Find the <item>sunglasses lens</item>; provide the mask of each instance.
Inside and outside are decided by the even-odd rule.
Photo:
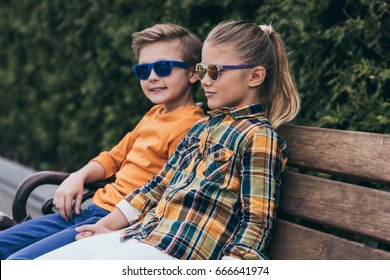
[[[201,80],[203,79],[206,73],[206,68],[201,64],[197,64],[196,67],[196,71],[199,78]]]
[[[138,65],[134,67],[134,70],[138,79],[141,80],[147,80],[150,75],[151,71],[151,67],[148,65]]]
[[[209,63],[207,70],[208,76],[209,74],[210,79],[215,81],[219,78],[219,74],[218,67],[216,65],[210,64]]]
[[[217,65],[209,64],[206,69],[206,66],[202,64],[197,64],[196,67],[196,71],[200,80],[204,80],[203,79],[207,73],[210,79],[215,81],[218,80],[219,76],[219,71]]]
[[[172,70],[172,67],[170,62],[168,61],[159,61],[161,62],[156,62],[154,65],[154,69],[156,73],[159,77],[165,77],[170,75]]]

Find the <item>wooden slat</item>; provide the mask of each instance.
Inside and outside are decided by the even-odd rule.
[[[279,210],[283,212],[337,228],[371,237],[390,244],[390,192],[376,190],[363,187],[292,172],[285,172],[283,179],[283,186],[281,190],[281,196]]]
[[[362,244],[344,239],[328,234],[285,221],[277,219],[275,223],[275,227],[267,255],[272,259],[278,259],[291,260],[300,259],[305,260],[336,260],[359,259],[369,260],[382,259],[390,259],[390,252],[385,251],[369,247]]]
[[[347,131],[291,125],[284,125],[279,128],[278,132],[286,141],[289,148],[289,165],[311,169],[333,174],[338,174],[347,176],[386,184],[390,184],[390,135],[351,131]]]

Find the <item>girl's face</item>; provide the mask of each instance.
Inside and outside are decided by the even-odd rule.
[[[211,80],[207,73],[201,82],[202,88],[204,89],[207,100],[208,107],[211,109],[215,109],[223,107],[236,107],[258,103],[260,103],[260,99],[256,87],[251,86],[252,75],[253,69],[235,69],[233,70],[222,70],[220,73],[219,79],[215,81]],[[206,65],[210,64],[225,65],[240,65],[244,64],[235,57],[232,49],[226,46],[212,44],[211,42],[205,42],[202,51],[202,63]]]
[[[140,81],[141,87],[144,93],[149,100],[155,104],[160,104],[164,105],[166,113],[179,107],[188,105],[192,102],[192,84],[197,81],[197,75],[192,71],[174,66],[172,69],[171,75],[164,77],[159,77],[152,69],[148,79]],[[180,52],[178,51],[180,42],[178,41],[170,41],[168,42],[157,42],[147,45],[141,49],[139,56],[139,63],[151,63],[163,60],[183,61]]]

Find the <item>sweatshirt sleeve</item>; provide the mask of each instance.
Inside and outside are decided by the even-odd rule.
[[[103,151],[96,157],[90,160],[95,161],[102,165],[104,169],[105,175],[105,179],[110,177],[116,174],[119,170],[122,164],[125,160],[129,152],[132,148],[135,141],[135,136],[140,123],[134,128],[134,130],[126,134],[117,145],[116,145],[109,151]]]

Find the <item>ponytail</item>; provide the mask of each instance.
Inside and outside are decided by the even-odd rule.
[[[262,94],[266,109],[266,115],[272,126],[276,129],[282,124],[292,121],[296,116],[300,109],[300,99],[299,94],[292,76],[288,61],[288,59],[284,44],[280,36],[274,31],[273,31],[271,26],[267,25],[266,31],[260,26],[263,31],[268,34],[270,40],[273,46],[275,59],[274,66],[274,71],[266,79],[264,89]]]

